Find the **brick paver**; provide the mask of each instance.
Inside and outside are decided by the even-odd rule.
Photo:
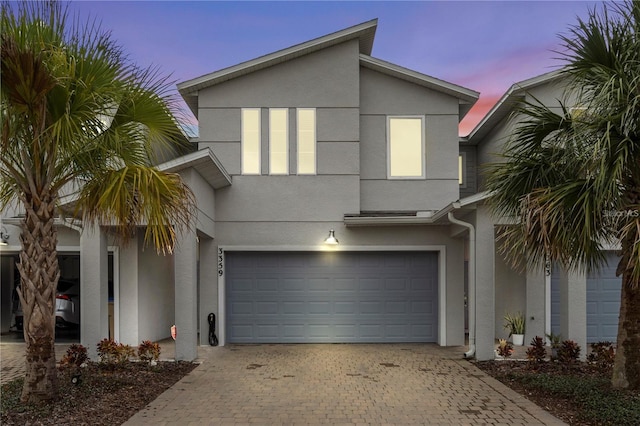
[[[239,345],[200,348],[201,365],[128,421],[125,425],[200,425],[349,424],[398,424],[471,425],[486,424],[531,425],[560,425],[564,423],[460,358],[463,348],[444,348],[429,344],[391,344],[379,345],[357,344]]]
[[[474,425],[483,424],[526,425],[562,425],[559,420],[461,358],[464,348],[444,348],[430,344],[323,344],[304,345],[234,345],[223,347],[200,347],[198,351],[201,365],[128,421],[125,425],[260,425],[291,424],[375,425],[392,424]],[[24,343],[0,343],[0,380],[4,383],[24,374]],[[171,340],[161,342],[163,358],[171,358],[176,352]],[[59,360],[69,345],[56,344],[56,355]]]

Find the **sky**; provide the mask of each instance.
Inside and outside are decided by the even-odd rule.
[[[122,46],[133,62],[144,67],[155,66],[172,80],[181,82],[376,18],[379,22],[371,56],[480,92],[479,100],[460,125],[460,135],[467,135],[512,84],[556,69],[563,64],[557,52],[562,50],[561,34],[566,34],[579,17],[586,20],[590,10],[599,6],[597,2],[573,1],[295,1],[156,1],[77,1],[70,3],[71,12],[82,18],[98,20]]]

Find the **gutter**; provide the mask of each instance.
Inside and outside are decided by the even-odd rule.
[[[475,229],[473,225],[455,218],[452,211],[449,211],[447,215],[448,220],[452,223],[467,228],[469,232],[469,252],[468,275],[469,280],[468,285],[468,297],[467,302],[469,313],[469,350],[463,354],[465,358],[469,358],[475,356],[476,347],[475,343],[476,337],[476,311],[475,307],[476,299],[476,281],[475,272],[476,254],[475,245],[476,236]],[[452,208],[455,209],[461,206],[457,203],[453,203]]]

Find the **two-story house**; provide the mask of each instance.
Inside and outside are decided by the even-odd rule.
[[[467,138],[459,139],[457,126],[478,98],[479,93],[370,56],[378,20],[373,20],[178,84],[179,91],[198,120],[199,137],[193,141],[195,151],[161,164],[159,168],[180,173],[197,197],[197,220],[192,229],[182,235],[173,255],[159,256],[144,247],[140,237],[119,248],[109,239],[108,228],[84,229],[77,223],[59,222],[60,252],[76,257],[81,284],[81,342],[90,348],[109,333],[120,342],[136,345],[142,340],[167,338],[171,325],[177,325],[176,358],[195,359],[197,344],[208,345],[209,313],[217,315],[216,331],[220,344],[241,343],[372,342],[430,342],[450,346],[464,345],[469,333],[468,354],[484,360],[493,358],[495,337],[503,337],[502,317],[507,309],[527,312],[527,339],[551,329],[553,311],[556,329],[569,336],[582,333],[574,324],[585,311],[568,282],[581,278],[559,273],[551,304],[551,280],[543,271],[519,274],[511,270],[496,251],[495,232],[500,223],[489,215],[482,186],[482,165],[493,160],[513,125],[508,119],[515,102],[531,89],[536,96],[553,95],[553,76],[543,76],[514,86]],[[3,247],[3,294],[7,286],[10,255],[20,249],[16,238]],[[17,221],[2,213],[11,235],[18,234]],[[107,308],[113,299],[112,328]]]

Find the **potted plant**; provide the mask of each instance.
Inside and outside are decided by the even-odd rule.
[[[515,314],[507,313],[504,317],[505,322],[504,326],[509,332],[509,337],[512,337],[512,341],[514,345],[521,346],[524,344],[525,323],[525,319],[522,313],[519,312]]]

